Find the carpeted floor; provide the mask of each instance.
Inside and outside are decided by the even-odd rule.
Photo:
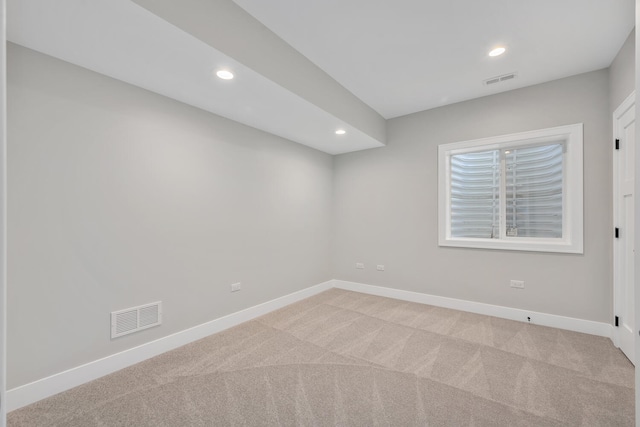
[[[248,425],[407,426],[439,425],[510,426],[630,426],[634,425],[634,367],[609,339],[440,308],[334,289],[275,312],[8,414],[8,426],[205,426]]]

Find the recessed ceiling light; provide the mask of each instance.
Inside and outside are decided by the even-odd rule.
[[[220,78],[225,80],[229,80],[234,78],[234,74],[232,72],[222,69],[224,70],[218,70],[216,73],[216,75]]]
[[[339,135],[343,135],[346,134],[346,131],[342,129],[339,129],[335,131],[335,134]]]
[[[495,48],[489,52],[489,56],[494,57],[498,56],[502,54],[506,51],[506,48],[502,47],[499,47]]]

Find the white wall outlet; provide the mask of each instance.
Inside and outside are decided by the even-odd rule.
[[[356,269],[364,269],[365,267],[364,268],[364,263],[356,263]]]
[[[510,283],[510,287],[514,288],[523,289],[524,289],[525,285],[525,282],[520,280],[511,280]]]
[[[384,271],[385,269],[384,265],[377,265],[377,270],[380,271]]]
[[[241,282],[236,282],[238,283],[231,284],[231,292],[241,291]]]

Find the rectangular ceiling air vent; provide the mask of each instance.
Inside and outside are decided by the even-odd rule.
[[[490,78],[483,81],[483,84],[486,86],[495,84],[514,79],[518,76],[516,72],[512,72],[512,73],[507,74]]]
[[[122,310],[111,312],[111,338],[114,338],[156,326],[161,324],[162,316],[162,305],[161,301],[153,303],[147,304]]]

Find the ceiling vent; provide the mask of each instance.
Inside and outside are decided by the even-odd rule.
[[[156,303],[147,304],[122,310],[116,311],[111,313],[111,338],[115,338],[152,327],[161,324],[162,312],[161,302],[154,302]]]
[[[516,72],[512,72],[512,73],[507,74],[490,78],[483,81],[483,85],[487,86],[507,81],[515,79],[517,77],[517,73]]]

